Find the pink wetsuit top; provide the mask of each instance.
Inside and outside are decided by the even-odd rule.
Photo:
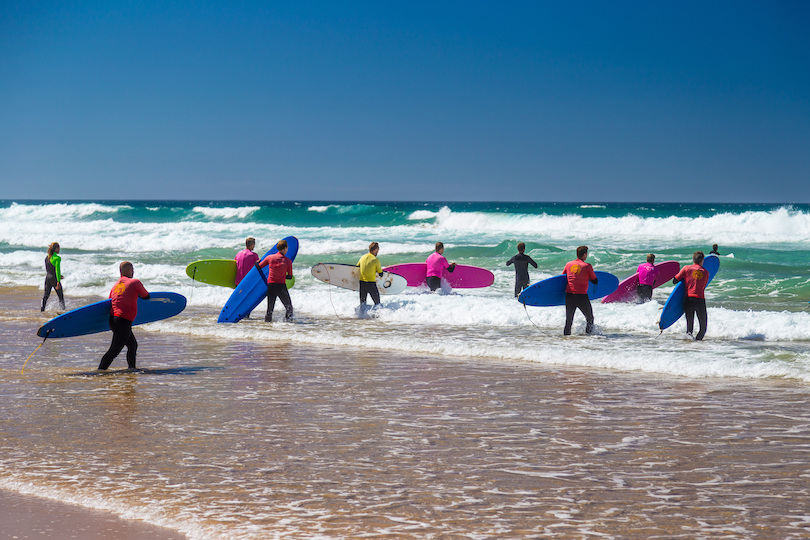
[[[249,249],[245,248],[237,254],[235,258],[237,269],[235,280],[235,284],[238,285],[244,277],[254,266],[256,262],[259,262],[259,256]]]
[[[443,273],[443,270],[449,268],[449,263],[445,257],[437,252],[435,252],[429,256],[426,261],[427,268],[426,273],[426,277],[441,277]]]
[[[651,263],[646,262],[641,264],[638,268],[639,280],[639,284],[644,285],[655,286],[655,281],[658,276],[658,269]]]

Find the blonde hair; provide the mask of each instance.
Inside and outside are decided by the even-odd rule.
[[[53,255],[56,250],[60,248],[59,244],[58,242],[54,242],[50,244],[48,248],[47,253],[49,257]]]

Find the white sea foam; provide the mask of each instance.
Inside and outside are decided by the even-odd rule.
[[[262,208],[258,206],[232,207],[225,207],[221,208],[217,207],[211,207],[195,206],[193,211],[203,215],[207,218],[215,220],[240,219],[245,219],[252,215],[255,212]]]

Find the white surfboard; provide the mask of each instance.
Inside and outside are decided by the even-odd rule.
[[[321,263],[314,266],[311,270],[312,275],[317,279],[326,283],[350,290],[359,291],[360,285],[360,267],[347,264],[335,263]],[[377,287],[380,293],[388,295],[401,293],[407,288],[407,282],[405,278],[396,274],[389,272],[383,272],[382,276],[376,279]]]

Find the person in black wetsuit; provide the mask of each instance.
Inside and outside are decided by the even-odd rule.
[[[52,289],[56,291],[59,301],[60,308],[65,311],[65,306],[64,295],[61,280],[63,277],[61,274],[61,265],[60,248],[59,243],[55,242],[49,245],[45,261],[46,275],[44,289],[44,293],[41,305],[41,311],[44,312],[48,300]]]
[[[518,297],[521,291],[529,286],[530,280],[528,269],[529,263],[536,269],[538,266],[536,262],[529,256],[524,253],[525,249],[525,243],[521,242],[516,245],[519,253],[514,256],[508,261],[506,263],[507,266],[514,264],[516,276],[515,279],[515,297]]]

